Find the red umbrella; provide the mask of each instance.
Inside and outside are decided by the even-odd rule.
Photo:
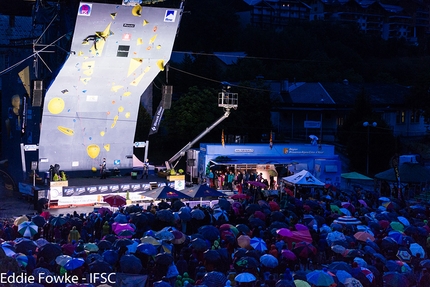
[[[107,203],[112,207],[120,207],[126,205],[126,198],[123,197],[119,195],[108,195],[103,197],[103,201]]]
[[[380,226],[384,229],[388,228],[390,226],[390,222],[386,220],[381,220],[378,222]]]
[[[274,201],[270,201],[269,204],[270,210],[273,211],[279,211],[280,209],[280,207],[278,203]]]
[[[247,183],[254,186],[263,188],[267,187],[267,185],[261,182],[257,181],[248,181]]]
[[[230,197],[231,198],[236,200],[241,199],[246,199],[250,197],[246,194],[236,194]]]

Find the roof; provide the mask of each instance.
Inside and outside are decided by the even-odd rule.
[[[428,182],[430,179],[430,169],[425,167],[420,164],[416,163],[404,163],[400,165],[399,170],[400,181],[404,183],[417,183]],[[376,179],[384,180],[392,182],[396,182],[397,180],[394,169],[391,168],[387,170],[377,174],[375,176]]]
[[[237,63],[237,61],[241,58],[247,57],[245,52],[214,52],[214,55],[227,65],[231,65]]]

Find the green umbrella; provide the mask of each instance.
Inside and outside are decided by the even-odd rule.
[[[333,205],[330,205],[330,208],[332,212],[335,212],[339,214],[343,214],[342,213],[339,206],[335,205],[331,204]]]
[[[402,232],[404,231],[404,225],[399,222],[394,221],[390,223],[391,228],[394,230]]]

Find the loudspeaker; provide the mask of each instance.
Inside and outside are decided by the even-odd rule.
[[[43,95],[43,81],[37,80],[35,80],[33,84],[33,89],[32,106],[35,107],[41,107],[42,103]]]
[[[173,90],[173,86],[169,85],[163,85],[162,90],[162,105],[164,109],[170,109],[171,107],[172,96]]]

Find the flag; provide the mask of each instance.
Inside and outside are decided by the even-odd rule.
[[[159,128],[162,117],[164,112],[164,108],[161,102],[160,102],[155,115],[154,115],[149,134],[150,135],[157,133]]]
[[[273,145],[272,131],[270,131],[270,149],[272,149]]]
[[[224,129],[222,129],[221,142],[223,147],[225,147],[225,140]]]

